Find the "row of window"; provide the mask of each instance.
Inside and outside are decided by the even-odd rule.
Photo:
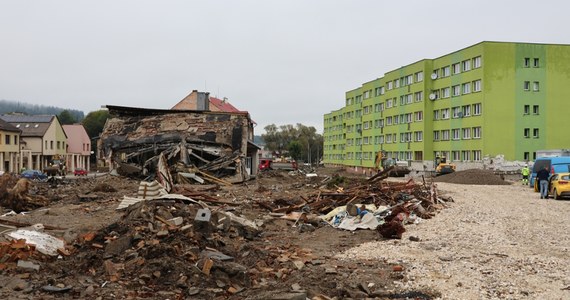
[[[18,143],[18,135],[5,134],[4,140],[4,144],[7,145],[12,145],[10,144],[17,145]],[[0,144],[2,144],[2,134],[0,134]]]
[[[392,81],[388,81],[386,84],[386,90],[391,90],[395,88],[398,88],[410,85],[414,83],[422,82],[423,80],[423,71],[421,71],[413,74],[409,74],[405,76],[396,79]],[[376,96],[383,95],[385,91],[384,92],[384,87],[380,87],[376,89],[377,92]]]
[[[48,142],[46,139],[45,143],[45,147],[44,149],[50,149],[53,150],[54,148],[54,142],[53,140],[49,141],[49,148],[48,147]],[[61,141],[57,141],[57,149],[65,149],[65,142]]]
[[[433,100],[444,98],[454,97],[462,95],[469,94],[473,92],[478,92],[482,91],[481,79],[474,81],[442,88],[440,89],[433,90],[430,95],[430,99]]]
[[[529,68],[531,65],[531,58],[529,57],[525,57],[523,66],[527,68]],[[540,67],[540,65],[539,58],[533,58],[533,64],[532,64],[534,68],[536,68]]]
[[[523,130],[523,134],[524,138],[530,138],[530,134],[531,130],[530,128],[524,128]],[[539,138],[539,128],[533,128],[532,131],[532,137],[535,138]]]
[[[436,69],[433,70],[432,75],[432,79],[436,79],[442,77],[447,77],[458,74],[462,72],[466,72],[472,69],[481,68],[481,56],[478,56],[471,59],[469,59]]]
[[[455,150],[453,151],[440,151],[434,152],[434,157],[440,155],[448,158],[452,161],[482,161],[482,150]],[[361,160],[369,160],[371,161],[375,159],[375,154],[372,152],[348,152],[345,154],[325,154],[323,158],[330,160],[350,160],[354,159]],[[423,155],[422,151],[396,151],[392,152],[386,152],[386,157],[409,161],[412,160],[423,160]]]
[[[468,117],[472,115],[476,116],[481,115],[482,110],[481,109],[481,103],[475,103],[477,104],[458,106],[450,108],[446,108],[433,111],[434,120],[443,120],[451,118],[461,118]],[[451,111],[451,116],[450,114]]]
[[[468,140],[466,139],[480,139],[482,132],[481,127],[472,127],[468,128],[458,128],[442,130],[437,130],[433,131],[433,140],[436,141],[461,140],[460,139]]]
[[[434,151],[434,157],[435,157],[439,156],[449,158],[453,161],[481,161],[482,157],[481,154],[481,150],[455,150],[453,151]]]
[[[523,89],[526,91],[530,91],[531,89],[531,82],[529,81],[524,81],[523,85]],[[540,85],[538,81],[533,81],[532,86],[532,91],[536,91],[535,92],[539,91]]]

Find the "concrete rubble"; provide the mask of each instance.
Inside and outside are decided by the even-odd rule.
[[[255,185],[250,181],[237,186],[220,183],[207,185],[189,181],[180,182],[175,179],[175,171],[164,161],[167,172],[155,181],[136,181],[129,188],[95,189],[103,184],[113,184],[122,180],[135,181],[128,176],[106,176],[109,183],[94,183],[95,179],[81,179],[76,182],[65,181],[61,184],[59,197],[44,189],[44,195],[54,197],[54,201],[70,201],[89,214],[96,211],[91,205],[104,206],[121,215],[118,219],[95,230],[74,232],[70,229],[44,224],[49,241],[58,243],[43,252],[44,243],[35,241],[28,235],[15,235],[31,224],[23,222],[27,216],[10,215],[0,218],[0,223],[14,227],[6,229],[13,238],[0,243],[0,275],[24,275],[35,279],[22,288],[33,295],[58,294],[73,298],[118,295],[122,298],[181,299],[186,297],[204,299],[307,299],[357,298],[391,294],[378,282],[366,286],[343,277],[358,270],[351,262],[334,261],[331,256],[317,256],[308,245],[333,245],[343,248],[343,240],[330,240],[331,233],[342,228],[352,232],[366,230],[374,235],[364,234],[358,239],[401,239],[407,224],[432,217],[452,199],[438,196],[434,183],[409,181],[388,182],[382,173],[365,180],[344,181],[340,176],[301,176],[284,172],[271,172],[259,177]],[[386,270],[382,280],[388,280],[395,272],[392,266],[378,260],[373,268]],[[316,288],[302,278],[326,282],[326,287]],[[289,182],[290,186],[259,184],[266,181]],[[91,190],[72,190],[87,183]],[[56,212],[44,210],[45,218],[51,218]],[[31,218],[40,214],[39,210],[31,210]],[[44,274],[48,280],[42,280],[34,274]],[[76,195],[66,198],[61,193]]]

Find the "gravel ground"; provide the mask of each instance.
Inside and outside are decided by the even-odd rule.
[[[434,219],[424,220],[416,225],[407,225],[403,240],[388,240],[366,243],[339,254],[338,258],[355,259],[382,259],[405,266],[405,279],[394,283],[406,290],[433,290],[441,293],[441,299],[570,299],[570,237],[567,220],[570,213],[570,201],[542,200],[530,188],[517,184],[503,186],[481,185],[463,185],[447,183],[437,183],[442,194],[451,195],[455,201],[449,208],[442,210]],[[410,236],[420,237],[420,242],[408,240]]]

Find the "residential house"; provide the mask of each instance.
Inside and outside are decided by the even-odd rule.
[[[77,168],[82,168],[88,171],[90,170],[91,141],[83,125],[79,124],[74,124],[72,125],[62,125],[63,129],[67,137],[67,154],[66,165],[69,171],[73,171]]]
[[[205,92],[198,92],[197,90],[193,90],[193,91],[178,103],[172,107],[172,110],[197,110],[217,112],[241,112],[238,109],[228,102],[226,97],[222,100],[214,97],[209,96],[209,93]],[[208,101],[204,100],[208,99]]]
[[[32,169],[42,169],[47,166],[55,159],[65,157],[67,146],[67,137],[58,119],[55,115],[37,115],[31,116],[16,114],[4,115],[0,116],[1,119],[12,125],[21,131],[20,156],[20,164],[21,168]]]
[[[19,145],[21,130],[3,120],[0,119],[0,172],[14,172],[18,171],[18,167]]]

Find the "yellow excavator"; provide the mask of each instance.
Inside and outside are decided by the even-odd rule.
[[[392,170],[388,174],[389,176],[394,177],[402,177],[411,172],[407,161],[402,161],[386,157],[386,153],[382,151],[378,151],[376,154],[375,163],[375,168],[376,172],[382,171],[387,168],[393,166]]]
[[[442,156],[443,157],[437,156],[436,157],[434,163],[436,176],[438,176],[455,172],[456,168],[454,164],[447,162],[446,157]]]

